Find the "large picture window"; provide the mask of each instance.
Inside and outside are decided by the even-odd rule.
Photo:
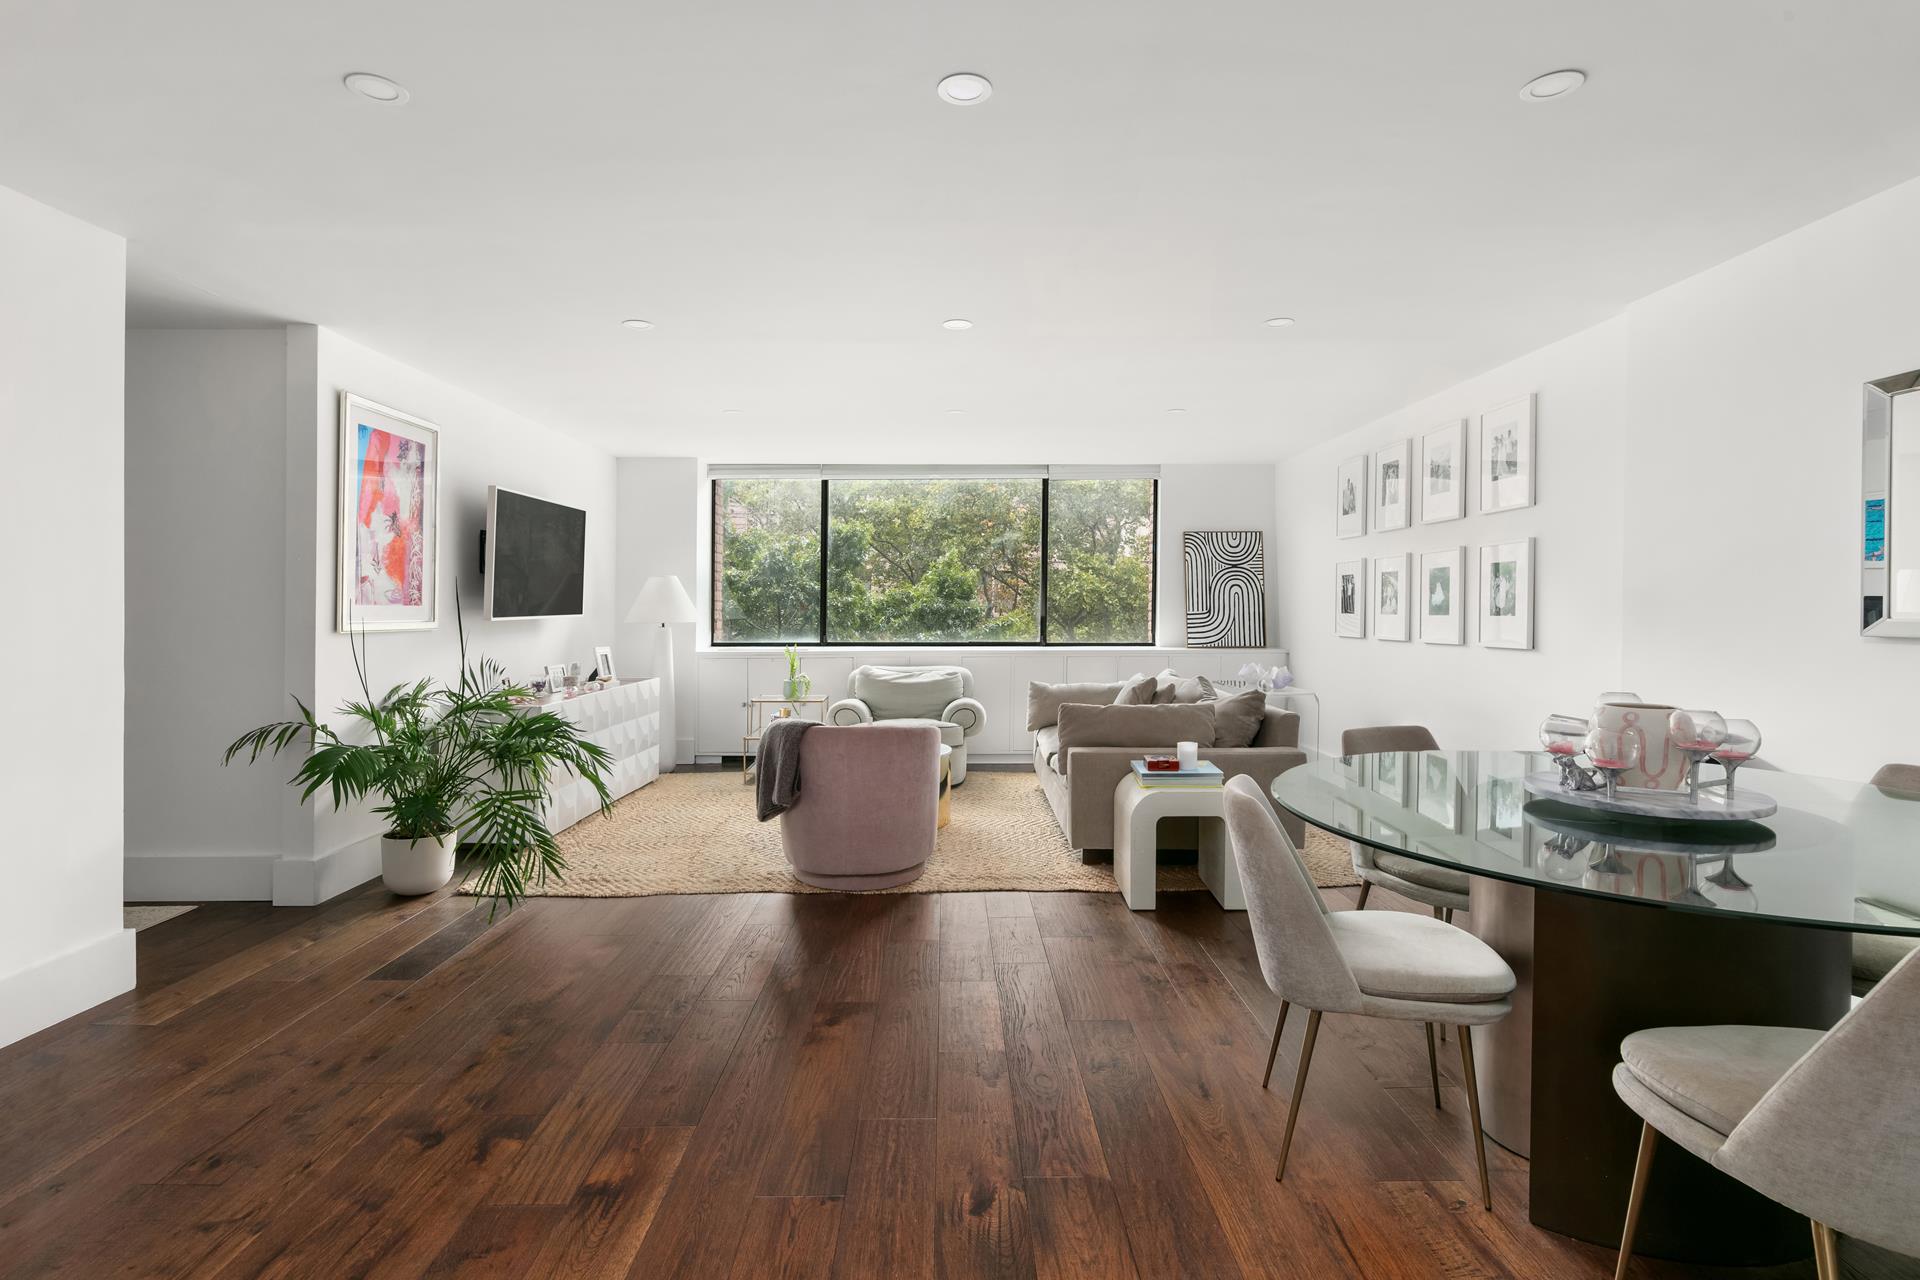
[[[837,645],[1149,645],[1153,644],[1157,482],[1141,476],[1059,479],[1017,474],[1009,477],[839,478],[726,477],[713,480],[713,641],[720,646],[794,643]]]

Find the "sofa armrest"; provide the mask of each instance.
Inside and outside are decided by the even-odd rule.
[[[1266,748],[1295,747],[1299,746],[1300,715],[1296,712],[1275,707],[1269,704],[1251,745],[1255,748]]]
[[[828,706],[824,722],[832,725],[849,726],[872,723],[874,719],[871,709],[865,701],[859,698],[847,697]]]
[[[983,728],[986,715],[984,705],[972,697],[962,697],[947,705],[941,716],[942,720],[960,726],[964,736],[971,737]]]

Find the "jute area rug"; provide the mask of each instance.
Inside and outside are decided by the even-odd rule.
[[[831,892],[804,884],[792,876],[782,850],[778,820],[761,825],[754,817],[753,790],[734,772],[672,772],[616,803],[611,818],[586,818],[559,835],[569,867],[564,880],[529,890],[533,896],[620,897],[674,894]],[[974,771],[951,795],[951,817],[921,878],[883,893],[929,893],[970,891],[1118,891],[1110,864],[1085,865],[1063,837],[1041,788],[1031,773]],[[1347,845],[1310,828],[1305,858],[1318,885],[1355,885]],[[1162,892],[1204,888],[1195,866],[1162,866],[1157,883]]]

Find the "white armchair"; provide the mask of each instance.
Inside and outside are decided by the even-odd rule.
[[[951,781],[956,787],[965,781],[967,765],[967,740],[985,727],[986,709],[974,696],[973,676],[967,668],[954,666],[894,667],[863,665],[853,671],[849,679],[848,696],[830,705],[825,719],[831,724],[846,726],[885,721],[891,723],[909,721],[932,725],[940,730],[942,744],[951,748]]]

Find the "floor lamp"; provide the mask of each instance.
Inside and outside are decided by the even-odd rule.
[[[677,576],[667,575],[647,578],[625,616],[628,623],[656,624],[654,673],[661,679],[661,773],[672,771],[677,763],[676,694],[671,624],[697,622],[696,607]]]

